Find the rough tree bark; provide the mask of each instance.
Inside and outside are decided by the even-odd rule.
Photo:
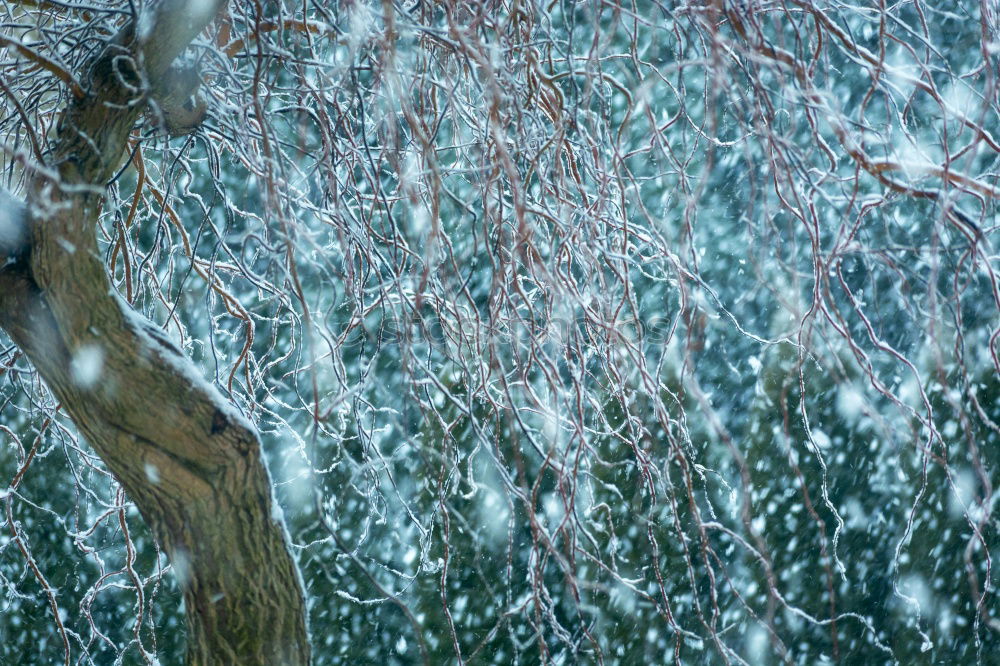
[[[275,502],[256,430],[201,376],[163,334],[117,296],[98,253],[95,227],[104,202],[105,185],[127,157],[127,140],[151,90],[167,76],[172,62],[213,18],[226,0],[161,0],[123,28],[79,74],[79,85],[59,124],[59,133],[43,165],[33,165],[26,206],[7,206],[7,232],[0,235],[0,324],[30,359],[71,418],[125,488],[176,567],[183,591],[188,621],[188,664],[306,664],[309,658],[304,591]],[[73,370],[81,352],[103,361],[100,379],[91,382]]]

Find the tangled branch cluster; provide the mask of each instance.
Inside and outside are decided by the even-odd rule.
[[[819,663],[820,658],[907,663],[925,651],[952,663],[980,661],[999,645],[994,574],[996,449],[1000,441],[1000,343],[996,205],[998,193],[997,16],[989,3],[880,3],[863,8],[839,2],[401,2],[235,0],[186,55],[201,84],[180,101],[198,114],[178,133],[150,90],[135,93],[150,109],[109,192],[100,238],[121,296],[164,328],[262,428],[311,596],[317,660],[395,654],[426,661],[654,663],[668,655],[679,663]],[[0,354],[2,430],[17,462],[5,499],[9,539],[0,543],[0,581],[9,607],[20,607],[41,585],[69,651],[155,654],[162,590],[162,559],[137,548],[126,500],[13,348]],[[16,192],[29,170],[46,168],[46,149],[66,100],[84,88],[76,67],[143,4],[24,0],[0,9],[0,155],[5,187]],[[73,609],[41,563],[31,532],[45,528],[71,543],[87,583]],[[136,615],[124,634],[101,623],[119,612]],[[42,457],[63,479],[33,474]]]

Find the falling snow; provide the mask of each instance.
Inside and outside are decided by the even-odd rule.
[[[1000,425],[999,122],[993,12],[985,3],[898,3],[875,9],[825,3],[726,2],[708,9],[673,3],[263,3],[230,2],[181,58],[196,65],[207,116],[189,135],[170,137],[141,114],[114,179],[98,187],[104,206],[93,243],[61,238],[29,257],[39,271],[23,273],[31,233],[18,201],[44,223],[53,188],[65,187],[48,151],[68,131],[61,112],[88,56],[137,9],[139,42],[156,44],[155,4],[114,0],[105,7],[5,7],[0,62],[0,325],[15,287],[45,297],[48,261],[100,262],[143,362],[160,364],[218,409],[218,420],[259,434],[274,493],[267,519],[281,527],[304,582],[315,663],[652,664],[990,664],[1000,651],[997,580]],[[147,462],[134,479],[117,479],[20,349],[0,333],[0,499],[8,511],[0,546],[0,663],[127,663],[177,663],[185,652],[184,591],[196,556],[158,547],[120,481],[164,489],[170,468]],[[86,338],[66,340],[72,385],[102,405],[124,371],[95,320]],[[218,3],[188,0],[176,20],[194,22]]]

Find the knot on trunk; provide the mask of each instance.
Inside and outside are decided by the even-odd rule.
[[[181,136],[191,133],[200,125],[207,113],[207,104],[199,92],[201,81],[197,68],[193,64],[171,67],[154,86],[149,99],[148,116],[157,127],[172,136]]]

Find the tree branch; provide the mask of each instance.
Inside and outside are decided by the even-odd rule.
[[[84,69],[80,80],[83,92],[63,112],[51,163],[56,171],[38,172],[29,188],[27,209],[13,205],[0,226],[0,325],[27,355],[74,422],[123,485],[171,559],[184,593],[189,627],[188,662],[194,664],[305,664],[309,659],[304,592],[281,519],[277,517],[270,481],[255,428],[187,361],[158,328],[133,311],[114,291],[97,248],[96,230],[104,202],[104,185],[123,159],[129,135],[151,91],[177,57],[226,2],[161,1],[116,34]]]

